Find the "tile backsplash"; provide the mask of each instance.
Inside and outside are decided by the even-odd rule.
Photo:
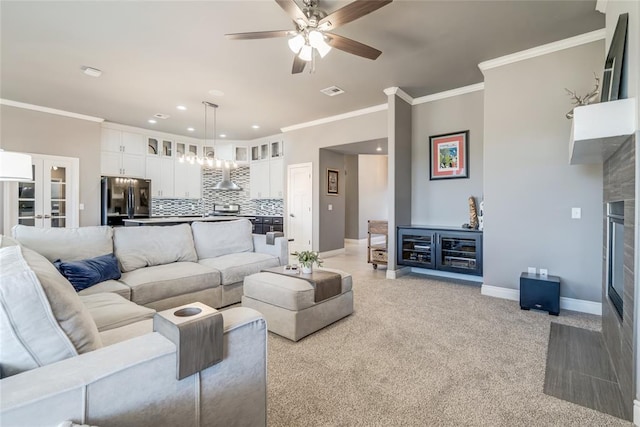
[[[272,199],[250,200],[250,171],[248,166],[242,166],[231,170],[231,179],[243,189],[239,191],[212,190],[213,186],[222,179],[222,171],[207,167],[202,167],[202,199],[190,199],[178,198],[174,199],[152,198],[152,216],[186,216],[207,214],[213,211],[213,204],[240,204],[240,213],[268,216],[283,216],[284,208],[284,203],[282,199]]]

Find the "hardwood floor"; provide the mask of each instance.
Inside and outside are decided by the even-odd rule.
[[[622,405],[623,399],[616,374],[610,361],[608,352],[604,344],[602,333],[556,323],[551,323],[544,388],[544,393],[574,403],[627,420],[632,420],[632,414]]]

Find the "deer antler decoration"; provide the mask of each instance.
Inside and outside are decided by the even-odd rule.
[[[600,84],[600,80],[594,72],[595,84],[594,89],[590,92],[581,97],[577,95],[574,91],[570,91],[569,89],[565,88],[565,90],[571,98],[575,109],[575,106],[582,106],[587,105],[594,101],[600,93],[599,90]],[[565,115],[567,119],[573,119],[573,109]]]

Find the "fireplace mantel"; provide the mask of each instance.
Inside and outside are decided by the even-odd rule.
[[[614,153],[626,139],[636,131],[636,98],[631,98],[577,107],[574,110],[574,115],[572,124],[570,146],[570,164],[601,164]]]

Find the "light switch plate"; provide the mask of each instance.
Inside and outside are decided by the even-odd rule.
[[[328,210],[331,211],[333,210],[333,205],[331,204],[328,205]]]
[[[534,267],[528,267],[528,273],[531,274],[536,274],[536,268]]]

